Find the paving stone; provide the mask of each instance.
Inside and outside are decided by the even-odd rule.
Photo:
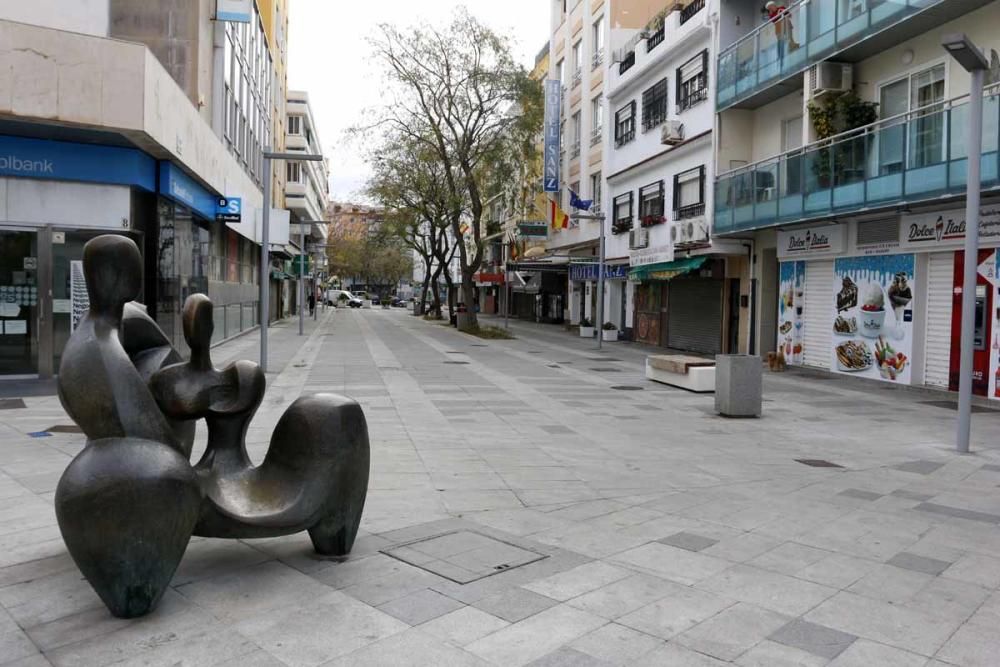
[[[489,663],[459,648],[450,645],[415,628],[370,644],[356,651],[324,664],[330,667],[383,667],[389,665],[424,665],[438,667],[489,667]]]
[[[411,625],[417,625],[464,607],[463,603],[431,590],[426,589],[379,606],[380,610]]]
[[[661,543],[695,552],[701,551],[718,543],[718,540],[691,533],[681,532],[658,540]]]
[[[928,475],[936,471],[945,465],[944,463],[924,460],[917,460],[904,463],[892,467],[896,470],[924,475]]]
[[[595,630],[606,623],[604,619],[564,605],[559,605],[518,622],[468,645],[467,650],[491,662],[501,665],[520,666],[544,656],[579,637]]]
[[[457,646],[464,646],[469,643],[506,627],[510,623],[471,606],[467,606],[452,612],[438,617],[420,626],[421,630]]]
[[[676,591],[678,587],[674,583],[648,575],[638,574],[610,584],[599,589],[570,600],[567,604],[611,620],[636,610]]]
[[[560,601],[565,601],[579,596],[633,575],[631,571],[605,563],[601,561],[595,561],[551,576],[525,585],[522,587],[539,594]]]
[[[890,495],[911,500],[922,502],[927,501],[934,497],[934,495],[903,490],[894,490]]]
[[[755,604],[791,616],[798,616],[811,609],[834,594],[834,589],[802,580],[744,565],[737,565],[697,585],[698,588],[734,599]]]
[[[492,615],[513,623],[538,613],[557,604],[557,601],[522,588],[513,588],[482,599],[474,603],[475,607]]]
[[[726,569],[730,564],[724,560],[658,543],[650,543],[615,555],[611,560],[630,567],[643,569],[655,575],[685,584],[694,584],[710,577]]]
[[[856,636],[800,619],[796,619],[776,631],[768,638],[772,641],[803,650],[830,661],[835,658],[857,640]]]
[[[669,639],[733,605],[735,601],[714,594],[675,584],[672,592],[659,600],[637,610],[618,619],[618,623],[644,633],[665,639]]]
[[[612,664],[614,664],[594,657],[571,648],[563,647],[529,663],[530,667],[607,667]]]
[[[768,640],[764,640],[741,655],[734,663],[742,667],[822,667],[828,664],[828,660],[796,648]]]
[[[663,644],[663,640],[615,623],[610,623],[572,642],[571,647],[579,651],[610,664],[619,665],[630,664]]]
[[[873,492],[860,489],[852,489],[845,489],[836,495],[870,501],[878,500],[884,495]]]
[[[898,567],[937,576],[947,569],[953,564],[951,562],[930,558],[907,552],[901,552],[888,561],[888,564]]]
[[[704,654],[728,661],[732,661],[788,622],[788,617],[747,603],[738,603],[675,637],[672,641]]]
[[[957,518],[994,524],[1000,523],[1000,515],[970,510],[933,503],[925,502],[915,507],[916,510],[933,514]]]
[[[833,661],[829,663],[829,667],[899,667],[931,667],[924,657],[911,652],[861,639],[851,645]],[[969,663],[955,663],[964,665]]]
[[[635,667],[660,667],[664,666],[675,667],[724,667],[731,664],[689,649],[674,643],[668,643],[663,646],[645,655],[634,663]]]

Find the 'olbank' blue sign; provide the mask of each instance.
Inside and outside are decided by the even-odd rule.
[[[214,220],[216,215],[218,197],[200,185],[175,165],[169,162],[161,161],[160,166],[159,186],[161,194],[188,207],[205,219]]]
[[[155,175],[156,171],[155,161],[147,155],[136,149],[0,135],[0,176],[87,182],[133,186],[152,192],[156,189]]]

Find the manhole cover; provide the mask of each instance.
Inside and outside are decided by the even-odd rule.
[[[547,556],[473,531],[461,530],[412,542],[381,551],[382,553],[460,584],[465,584],[547,558]]]
[[[0,410],[15,409],[20,409],[27,408],[22,398],[14,398],[12,399],[0,399]]]
[[[458,365],[467,365],[470,363],[465,361],[461,361],[447,360],[449,361],[444,361],[445,364]]]
[[[921,404],[944,409],[957,410],[957,403],[950,401],[944,400],[942,401],[923,401]],[[979,414],[984,413],[997,413],[998,411],[988,408],[976,405],[971,405],[971,412]]]
[[[621,370],[616,368],[590,368],[589,370],[596,372],[608,373],[612,373],[621,372]]]
[[[614,390],[625,391],[641,391],[645,388],[637,386],[632,386],[622,385],[620,386],[613,386],[610,388]]]
[[[82,434],[83,432],[81,428],[73,423],[69,425],[55,425],[47,428],[46,431],[52,433]]]
[[[807,459],[796,459],[795,461],[804,465],[822,468],[843,468],[843,466],[825,460]]]

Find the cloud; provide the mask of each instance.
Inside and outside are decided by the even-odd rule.
[[[346,131],[364,120],[364,111],[379,105],[383,83],[366,40],[382,22],[404,26],[423,21],[438,23],[446,21],[460,2],[451,0],[292,0],[289,18],[289,64],[288,81],[290,89],[308,91],[324,153],[330,160],[330,196],[335,199],[355,198],[367,178],[368,171],[363,158],[363,147],[347,140]],[[472,14],[497,31],[514,37],[516,53],[526,67],[532,66],[536,55],[548,40],[550,15],[547,3],[537,0],[467,0],[465,4]]]

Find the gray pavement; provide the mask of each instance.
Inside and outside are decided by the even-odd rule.
[[[159,609],[147,618],[127,621],[111,618],[64,551],[52,509],[52,494],[63,468],[82,447],[82,436],[57,427],[72,425],[54,397],[27,397],[0,409],[0,666],[51,665],[558,665],[927,666],[1000,664],[1000,413],[988,409],[973,415],[974,455],[958,456],[950,450],[955,412],[935,404],[940,395],[794,374],[766,375],[764,418],[732,421],[712,415],[713,398],[649,383],[642,376],[643,348],[611,343],[603,351],[556,328],[514,323],[517,341],[482,341],[397,310],[328,312],[300,338],[294,321],[272,328],[270,389],[247,439],[255,461],[264,457],[271,428],[287,405],[303,392],[332,391],[354,396],[367,410],[372,444],[372,476],[362,533],[349,559],[317,558],[305,534],[276,539],[232,541],[195,538]],[[216,348],[216,362],[257,357],[255,334]]]

